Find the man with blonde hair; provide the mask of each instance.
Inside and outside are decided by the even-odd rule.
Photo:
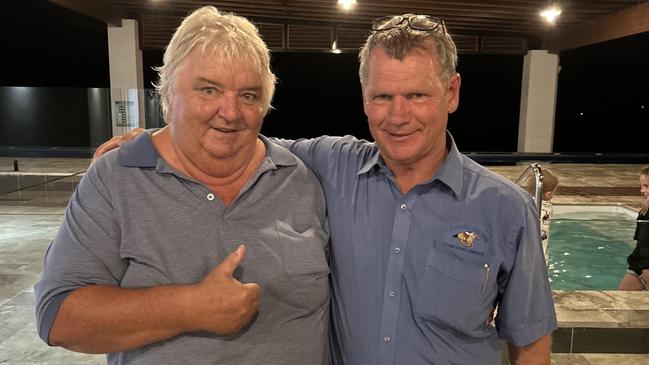
[[[269,110],[276,79],[270,70],[268,49],[251,23],[242,17],[221,13],[214,7],[203,7],[186,17],[175,33],[165,53],[159,84],[167,126],[150,134],[146,132],[93,164],[70,200],[61,229],[46,253],[43,277],[36,285],[38,334],[49,344],[87,353],[108,353],[108,364],[329,364],[329,334],[328,230],[323,192],[312,172],[288,150],[259,135],[264,115]]]

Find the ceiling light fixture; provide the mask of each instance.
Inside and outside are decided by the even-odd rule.
[[[338,0],[338,5],[342,7],[345,10],[351,10],[356,4],[356,0]]]
[[[548,23],[554,23],[557,18],[562,12],[558,7],[554,5],[542,11],[540,14]]]

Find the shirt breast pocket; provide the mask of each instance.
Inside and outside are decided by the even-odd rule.
[[[288,283],[277,283],[277,287],[290,287],[283,299],[298,307],[306,308],[310,310],[326,304],[329,298],[329,283],[328,279],[329,269],[326,253],[326,249],[328,242],[328,234],[318,226],[309,228],[303,231],[298,231],[283,221],[276,221],[276,231],[284,268],[288,276]]]
[[[311,227],[301,232],[298,231],[285,222],[280,221],[276,221],[276,230],[282,255],[284,267],[287,273],[291,276],[328,276],[329,270],[326,255],[326,249],[328,242],[328,237],[326,233],[318,227]]]
[[[454,255],[437,251],[433,249],[429,254],[423,274],[415,307],[416,316],[449,327],[467,335],[475,336],[486,329],[490,306],[487,302],[487,289],[490,272],[489,267],[486,263],[482,265],[472,262],[463,261]]]

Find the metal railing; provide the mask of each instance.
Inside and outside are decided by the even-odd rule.
[[[534,175],[534,186],[533,190],[528,192],[530,192],[533,196],[539,213],[539,215],[541,211],[542,197],[542,188],[543,176],[540,165],[537,163],[531,163],[515,181],[516,184],[521,185],[521,183],[527,179],[529,179],[529,175],[533,173]],[[532,191],[535,192],[532,194]]]

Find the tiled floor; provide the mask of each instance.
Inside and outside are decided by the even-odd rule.
[[[45,250],[58,229],[66,203],[70,193],[60,189],[71,189],[79,178],[63,178],[49,188],[35,186],[24,191],[9,193],[0,186],[0,364],[105,364],[105,356],[76,354],[65,350],[48,347],[37,338],[34,321],[34,301],[32,287],[39,275]],[[593,204],[609,203],[626,205],[637,209],[639,205],[638,165],[594,165],[557,164],[546,166],[561,178],[561,188],[554,202],[558,204],[582,203]],[[618,315],[620,324],[634,314],[645,321],[649,320],[646,316],[649,312],[649,295],[637,304],[628,304],[626,313],[599,313],[607,310],[606,306],[597,304],[602,300],[613,302],[620,301],[596,292],[594,298],[586,299],[555,292],[560,321],[567,325],[604,315],[609,323]],[[19,172],[13,172],[13,158],[0,158],[0,178],[6,183],[21,178],[20,186],[30,186],[36,181],[47,180],[84,171],[90,162],[86,159],[19,159]],[[621,364],[632,365],[649,364],[649,355],[591,354],[568,354],[558,353],[553,355],[553,365],[571,364],[586,365]],[[494,171],[512,180],[519,176],[526,165],[489,167]]]

